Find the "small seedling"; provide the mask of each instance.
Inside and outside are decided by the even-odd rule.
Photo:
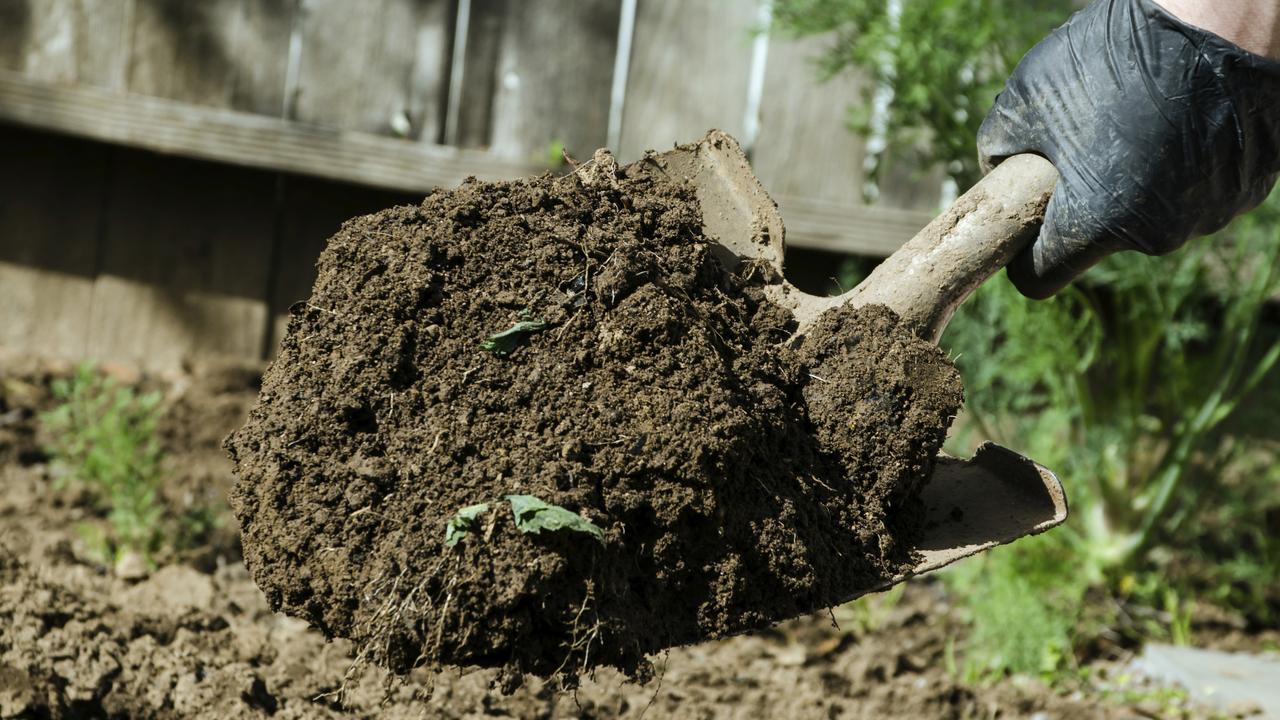
[[[602,544],[604,543],[604,533],[602,529],[574,512],[562,507],[547,503],[531,495],[508,495],[507,499],[511,505],[517,529],[526,534],[536,534],[543,531],[570,530],[590,535]]]
[[[489,503],[478,503],[459,509],[447,524],[445,535],[445,545],[452,548],[466,535],[472,532],[475,527],[478,517],[489,509]]]
[[[482,348],[500,356],[509,355],[519,344],[526,335],[544,330],[548,325],[545,321],[538,319],[522,320],[514,324],[511,328],[489,336],[482,344]]]
[[[113,533],[100,544],[119,558],[132,552],[146,557],[163,542],[162,523],[165,511],[160,499],[162,449],[157,434],[161,397],[158,393],[137,394],[134,390],[99,374],[91,362],[79,366],[74,377],[53,381],[53,394],[60,404],[40,417],[53,438],[47,451],[64,474],[59,484],[72,480],[80,483],[92,493],[97,503],[107,512]]]

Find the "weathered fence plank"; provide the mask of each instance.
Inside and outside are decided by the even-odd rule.
[[[289,40],[295,6],[294,0],[136,0],[128,84],[129,91],[201,105],[240,110],[270,116],[282,115]]]
[[[303,0],[299,19],[300,51],[294,115],[295,119],[346,129],[439,142],[441,137],[453,6],[451,0]]]
[[[867,205],[857,202],[824,202],[801,196],[774,194],[774,198],[782,212],[788,246],[838,253],[852,253],[881,257],[889,255],[931,221],[936,213],[932,211],[895,208],[881,205]]]
[[[544,0],[534,3],[517,0],[482,0],[472,5],[481,17],[496,14],[502,18],[494,71],[496,79],[490,114],[490,130],[487,144],[496,155],[516,160],[547,159],[550,146],[558,142],[577,157],[584,158],[606,144],[611,86],[621,0]],[[479,27],[492,30],[496,24],[483,21]]]
[[[106,173],[111,148],[86,142],[11,128],[0,134],[0,219],[0,337],[0,345],[34,351],[44,355],[77,358],[85,356],[90,322],[90,311],[97,259],[96,252]]]
[[[827,37],[795,40],[774,34],[770,40],[760,115],[760,131],[753,148],[752,164],[766,189],[772,194],[795,196],[821,201],[851,203],[861,202],[865,142],[848,129],[846,122],[849,107],[861,101],[860,83],[844,75],[823,83],[813,60],[832,39]],[[788,208],[780,207],[785,222]]]
[[[945,174],[941,167],[921,168],[918,161],[902,153],[895,154],[891,149],[883,155],[881,162],[883,166],[878,183],[879,192],[877,203],[885,206],[924,211],[934,214],[939,213]]]
[[[132,29],[130,21],[134,0],[0,0],[0,68],[19,71],[32,78],[59,83],[74,83],[122,90],[124,86]]]
[[[273,174],[119,149],[110,179],[112,190],[103,225],[87,350],[91,357],[161,369],[175,369],[186,356],[201,354],[254,358],[262,355],[267,313],[265,299],[268,281],[270,249],[275,226],[276,178]]]
[[[752,53],[752,32],[757,20],[758,0],[706,0],[698,2],[679,0],[640,0],[638,7],[618,157],[626,162],[639,158],[646,149],[668,149],[675,143],[697,140],[714,127],[738,136],[743,132]]]
[[[88,350],[97,357],[171,368],[189,353],[210,352],[248,358],[261,355],[266,319],[266,287],[274,239],[275,176],[267,173],[232,173],[228,168],[123,151],[111,177],[112,188],[100,250],[101,271],[94,288],[94,318]],[[204,107],[278,117],[283,115],[289,48],[297,0],[136,0],[128,80],[128,91]]]
[[[494,10],[494,6],[474,0],[459,0],[458,18],[461,23],[464,2],[467,7],[467,23],[461,37],[455,38],[455,44],[462,43],[461,52],[454,55],[461,65],[450,69],[455,82],[449,86],[450,101],[455,107],[452,127],[446,129],[444,143],[463,148],[487,148],[491,137],[492,101],[497,85],[497,66],[504,22],[502,13]]]
[[[436,186],[455,186],[469,175],[489,180],[524,176],[536,171],[530,164],[497,159],[489,153],[316,127],[279,119],[141,96],[125,96],[88,87],[56,87],[0,70],[0,120],[153,151],[382,187],[428,191]]]

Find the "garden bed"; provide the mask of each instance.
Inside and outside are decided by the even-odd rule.
[[[101,515],[76,488],[55,489],[55,473],[42,449],[48,439],[35,414],[52,406],[48,382],[69,367],[9,358],[0,371],[0,628],[0,717],[19,715],[66,717],[112,714],[133,717],[472,717],[904,717],[1022,717],[1045,711],[1049,717],[1131,717],[1135,711],[1163,712],[1151,697],[1107,700],[1095,694],[1055,692],[1034,681],[1009,680],[988,686],[965,685],[950,672],[949,647],[965,630],[939,584],[925,580],[908,584],[900,595],[878,598],[790,622],[765,632],[682,648],[653,657],[658,677],[641,686],[606,668],[586,677],[576,691],[565,693],[536,680],[506,696],[494,686],[498,670],[429,673],[420,669],[401,679],[369,665],[353,667],[354,649],[345,641],[328,642],[303,622],[272,613],[241,563],[235,525],[222,499],[232,482],[230,465],[218,447],[223,436],[239,425],[257,393],[255,368],[207,367],[171,382],[142,381],[166,392],[164,506],[172,517],[207,518],[214,522],[191,529],[189,547],[160,553],[145,577],[126,581],[102,563],[85,537]]]

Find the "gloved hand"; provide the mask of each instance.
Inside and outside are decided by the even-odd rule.
[[[1035,298],[1049,297],[1108,254],[1125,249],[1156,255],[1173,251],[1193,237],[1218,231],[1237,215],[1261,203],[1280,175],[1280,63],[1245,51],[1222,38],[1183,23],[1150,0],[1096,0],[1036,46],[1021,61],[980,128],[977,144],[985,170],[1014,153],[1035,152],[1051,160],[1061,175],[1037,241],[1009,265],[1009,277],[1023,294]]]

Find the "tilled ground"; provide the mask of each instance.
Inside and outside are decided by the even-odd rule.
[[[841,718],[1134,717],[1135,708],[1107,704],[1095,697],[1057,695],[1039,684],[1010,681],[986,688],[957,683],[945,670],[948,639],[964,632],[937,583],[911,583],[897,602],[878,601],[874,612],[843,609],[786,623],[770,631],[675,650],[654,658],[659,677],[640,686],[607,669],[585,678],[577,691],[567,694],[534,680],[507,697],[495,690],[496,671],[430,674],[419,670],[402,679],[370,667],[353,668],[352,646],[344,641],[327,642],[302,622],[271,612],[240,561],[235,526],[222,500],[233,478],[217,445],[240,422],[255,396],[257,378],[252,369],[208,368],[166,386],[172,400],[163,435],[170,451],[165,501],[173,512],[212,502],[220,526],[198,546],[167,554],[146,578],[127,582],[96,562],[82,537],[81,527],[100,520],[76,490],[55,490],[34,412],[49,405],[48,383],[53,365],[11,361],[0,364],[0,717],[324,717]]]

